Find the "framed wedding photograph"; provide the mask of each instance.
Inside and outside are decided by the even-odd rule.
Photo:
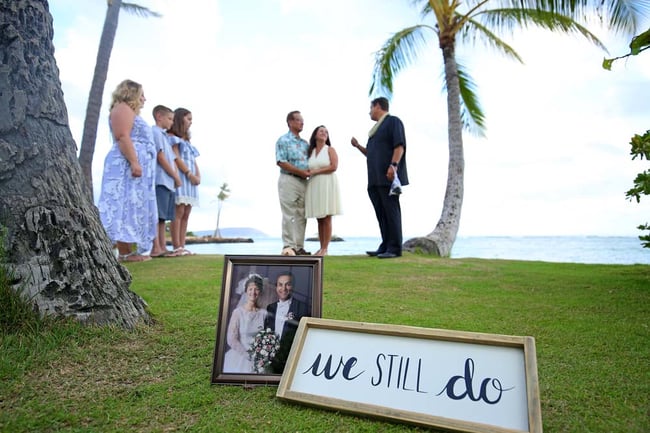
[[[216,333],[216,338],[211,380],[212,384],[277,385],[280,381],[301,317],[322,317],[322,299],[323,258],[319,256],[225,255]]]

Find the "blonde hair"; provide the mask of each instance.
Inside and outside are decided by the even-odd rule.
[[[114,106],[120,103],[124,103],[134,110],[135,114],[139,114],[142,107],[140,100],[143,93],[142,85],[132,80],[126,79],[120,83],[112,93],[112,101],[109,110],[112,110]]]

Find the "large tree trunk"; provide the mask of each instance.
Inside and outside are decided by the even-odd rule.
[[[442,47],[447,91],[449,158],[448,167],[448,175],[443,207],[440,218],[434,230],[425,237],[411,239],[404,243],[404,249],[410,251],[419,251],[444,257],[449,257],[458,232],[460,221],[464,190],[464,159],[462,133],[462,127],[460,103],[460,88],[453,39],[445,43],[441,43]]]
[[[0,225],[6,227],[5,244],[0,246],[7,249],[8,268],[17,276],[11,285],[42,314],[71,317],[85,323],[116,324],[131,328],[141,321],[150,322],[145,302],[129,289],[131,274],[116,261],[111,244],[100,222],[96,208],[83,192],[80,167],[76,158],[76,147],[70,131],[57,68],[54,57],[52,18],[46,0],[0,0],[0,129]]]
[[[83,174],[84,189],[93,202],[93,189],[92,166],[96,142],[98,125],[104,89],[108,71],[110,58],[118,24],[121,0],[113,0],[108,2],[106,15],[99,45],[93,77],[89,94],[79,155],[79,160]]]

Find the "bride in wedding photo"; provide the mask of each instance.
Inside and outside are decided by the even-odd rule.
[[[265,319],[267,312],[265,308],[260,308],[258,302],[263,290],[263,278],[257,274],[251,274],[247,279],[244,286],[245,288],[246,302],[235,309],[232,314],[228,325],[227,334],[227,342],[230,348],[225,354],[224,359],[224,365],[223,369],[224,373],[254,373],[253,363],[248,352],[256,334],[263,328]]]

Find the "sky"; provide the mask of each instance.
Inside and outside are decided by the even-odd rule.
[[[162,18],[142,18],[122,11],[110,61],[93,163],[95,201],[99,196],[104,157],[112,145],[107,123],[110,95],[119,82],[127,78],[142,83],[147,101],[141,115],[152,124],[151,110],[158,104],[189,109],[193,113],[192,141],[201,154],[197,161],[201,169],[200,205],[192,210],[187,229],[197,231],[216,229],[219,187],[226,182],[231,192],[221,208],[220,228],[253,227],[271,236],[281,236],[281,216],[277,191],[279,169],[275,163],[275,141],[287,131],[286,114],[299,109],[306,121],[301,136],[308,140],[316,126],[326,125],[339,158],[338,174],[344,214],[333,218],[333,233],[338,236],[379,236],[379,229],[366,190],[366,159],[349,142],[354,135],[364,145],[373,122],[369,119],[369,96],[375,53],[393,33],[422,21],[418,10],[408,0],[259,0],[252,2],[209,0],[140,0],[136,3],[161,13]],[[629,39],[592,24],[588,27],[603,41],[610,55],[578,36],[558,35],[535,29],[499,35],[523,57],[523,65],[480,45],[458,45],[457,58],[475,80],[487,124],[486,138],[464,133],[465,186],[459,236],[639,236],[638,225],[650,222],[650,197],[643,197],[639,204],[624,197],[637,174],[648,168],[648,161],[630,158],[630,137],[650,129],[650,53],[615,62],[611,72],[601,68],[603,58],[628,53]],[[448,155],[446,98],[442,81],[442,56],[432,32],[417,61],[397,76],[389,112],[399,117],[405,125],[410,186],[404,187],[401,199],[404,239],[432,232],[440,216],[446,187]],[[88,94],[106,10],[106,1],[49,0],[53,18],[55,54],[74,140],[80,146]],[[308,220],[307,236],[317,234],[316,220]]]

